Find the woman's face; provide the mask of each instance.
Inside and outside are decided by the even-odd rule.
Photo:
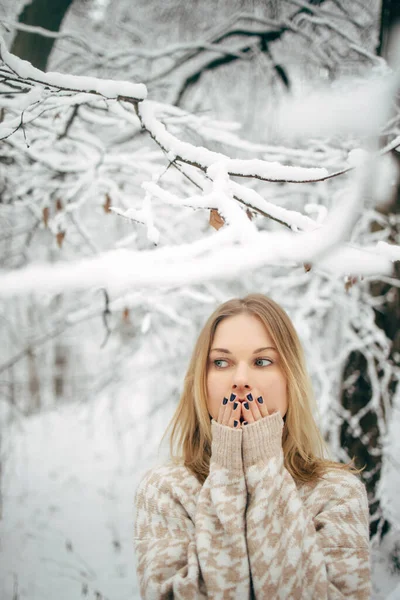
[[[207,374],[207,405],[210,415],[217,420],[220,405],[224,397],[229,397],[232,392],[237,395],[236,400],[243,401],[248,393],[252,393],[254,400],[261,395],[270,414],[277,409],[283,418],[286,413],[288,407],[286,378],[282,370],[278,353],[267,330],[259,319],[253,315],[243,313],[222,320],[217,326],[208,359]]]

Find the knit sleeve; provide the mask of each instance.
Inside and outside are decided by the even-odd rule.
[[[189,600],[208,598],[217,600],[242,598],[248,600],[250,592],[250,574],[245,535],[245,515],[247,495],[242,460],[242,431],[221,425],[212,419],[212,450],[209,475],[200,490],[197,500],[194,518],[190,518],[172,485],[163,478],[155,480],[154,476],[144,477],[137,490],[135,497],[135,522],[134,526],[136,567],[142,600],[172,599]]]
[[[243,462],[249,499],[246,516],[248,554],[254,591],[256,600],[262,600],[267,597],[278,598],[333,600],[345,599],[360,600],[369,600],[371,592],[370,572],[369,525],[368,502],[364,486],[354,474],[334,469],[329,472],[327,479],[317,484],[310,495],[307,504],[303,501],[292,477],[284,466],[282,446],[283,421],[278,411],[246,426],[243,432]]]

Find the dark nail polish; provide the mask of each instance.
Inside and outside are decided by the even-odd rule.
[[[228,400],[225,396],[223,400],[223,405],[226,405],[228,402]]]
[[[263,404],[263,398],[260,396],[261,397],[257,398],[257,401],[261,404]]]
[[[234,420],[234,427],[237,427],[239,422],[236,420]]]
[[[249,401],[253,401],[253,397],[251,393],[250,393],[249,394],[248,393],[246,397]]]
[[[243,406],[248,410],[249,409],[249,405],[248,402],[245,402]]]
[[[238,404],[238,402],[234,402],[233,409],[234,410],[237,408]]]
[[[232,393],[230,397],[230,402],[233,402],[236,397],[236,395]]]
[[[248,424],[248,422],[247,421],[243,421],[242,426],[243,424],[243,426]]]

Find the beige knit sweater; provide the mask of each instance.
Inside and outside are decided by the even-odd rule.
[[[369,513],[365,487],[356,476],[344,471],[334,470],[313,484],[296,484],[283,464],[282,439],[283,420],[278,412],[237,430],[212,421],[212,450],[209,475],[202,486],[186,467],[169,465],[155,467],[145,474],[136,490],[134,533],[137,572],[141,596],[145,600],[171,599],[190,600],[209,598],[217,600],[239,599],[278,600],[370,599]]]

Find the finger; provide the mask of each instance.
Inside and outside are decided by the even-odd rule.
[[[241,427],[240,421],[241,409],[241,403],[235,400],[233,403],[231,418],[231,427],[237,428],[237,429]]]
[[[247,421],[247,424],[252,423],[256,420],[255,419],[253,415],[253,413],[249,405],[254,403],[247,400],[242,405],[242,412],[244,420]]]
[[[264,398],[260,395],[261,396],[257,396],[256,403],[260,412],[262,417],[268,416],[269,414]]]
[[[218,415],[217,422],[221,424],[224,424],[224,417],[226,410],[226,408],[229,402],[228,403],[228,398],[224,397],[220,405]]]
[[[248,405],[250,409],[250,413],[254,420],[259,420],[268,415],[269,414],[264,400],[257,389],[253,389],[251,393],[246,396]]]
[[[244,404],[246,404],[242,402],[240,408],[241,408],[241,412],[240,417],[242,419],[242,423],[240,424],[242,428],[251,422],[247,418],[249,411],[248,409],[247,412],[244,408]],[[251,420],[251,416],[250,414],[250,418]]]
[[[227,402],[223,405],[224,411],[222,416],[222,420],[219,422],[223,425],[233,427],[233,424],[234,418],[232,418],[232,414],[233,406],[236,396],[235,394],[230,394],[229,396],[225,396],[225,397],[222,402],[223,404],[226,398]]]
[[[249,407],[248,411],[245,407],[246,415],[246,420],[250,423],[261,419],[262,415],[259,408],[259,404],[256,401],[256,399],[259,395],[257,389],[253,389],[252,392],[246,395],[246,403]]]

